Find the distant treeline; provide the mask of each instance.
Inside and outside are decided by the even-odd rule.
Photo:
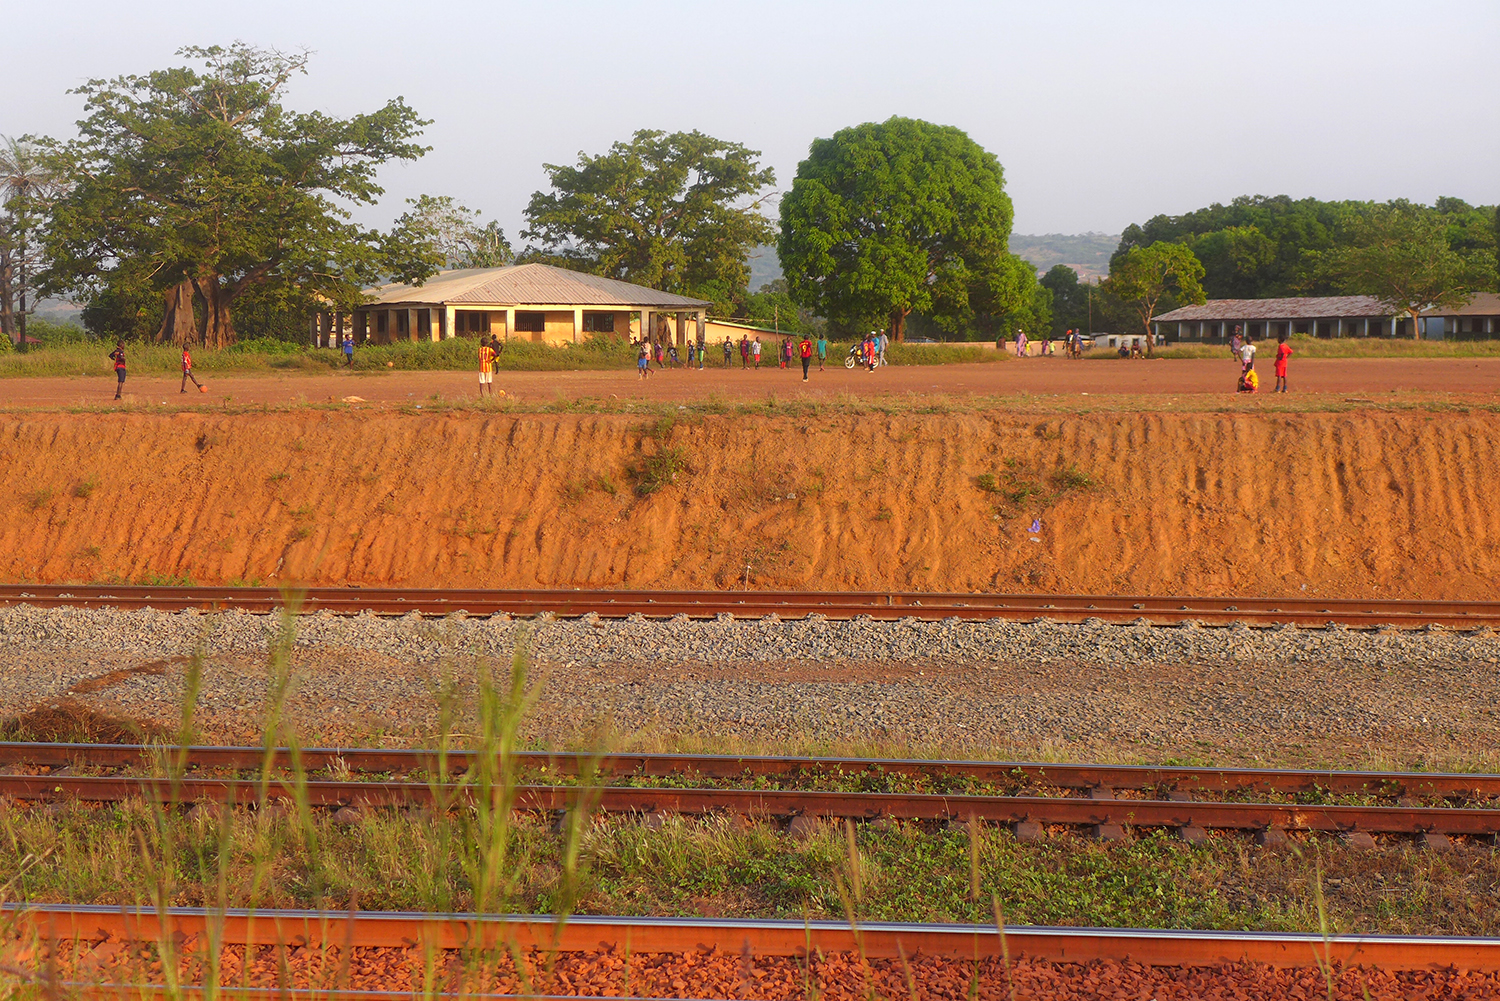
[[[1203,288],[1209,299],[1339,295],[1344,289],[1324,266],[1326,252],[1357,239],[1361,229],[1356,223],[1382,206],[1372,202],[1293,199],[1287,196],[1240,196],[1227,205],[1217,203],[1179,216],[1157,215],[1143,225],[1130,225],[1123,233],[1111,265],[1130,249],[1163,241],[1187,244],[1205,268]],[[1461,254],[1488,253],[1497,263],[1497,231],[1500,219],[1496,206],[1472,206],[1457,198],[1442,197],[1432,207],[1401,201],[1386,204],[1442,222],[1451,248]]]

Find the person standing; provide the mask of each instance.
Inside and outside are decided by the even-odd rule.
[[[743,334],[739,343],[739,347],[742,363],[742,370],[747,369],[750,350],[748,336]]]
[[[693,367],[696,359],[696,345],[694,341],[689,340],[687,346],[687,359],[688,367]]]
[[[182,366],[182,376],[180,392],[185,394],[185,386],[190,379],[200,392],[206,392],[206,388],[196,380],[192,368],[192,361],[188,347],[185,343],[183,346],[181,362]]]
[[[823,372],[827,356],[828,346],[828,341],[825,333],[820,332],[816,343],[819,362],[819,371]]]
[[[342,340],[342,350],[344,355],[346,367],[352,367],[352,359],[354,351],[354,343],[352,334],[344,334]]]
[[[697,355],[698,369],[703,370],[705,366],[705,358],[707,347],[706,340],[700,339],[697,343]]]
[[[1283,332],[1278,334],[1278,344],[1274,363],[1275,379],[1275,385],[1273,392],[1283,393],[1287,392],[1287,366],[1289,357],[1294,353],[1292,348],[1286,343],[1287,335]]]
[[[115,401],[121,399],[127,372],[125,351],[123,341],[118,341],[116,346],[109,356],[114,363],[114,368],[117,379],[117,389],[114,397]]]
[[[1253,368],[1256,351],[1256,347],[1252,339],[1247,336],[1240,350],[1240,358],[1242,365],[1242,372],[1251,370]]]
[[[1016,354],[1018,358],[1026,357],[1028,344],[1027,338],[1023,330],[1018,328],[1016,333],[1015,342],[1015,346]]]
[[[878,358],[878,363],[881,367],[887,365],[886,353],[889,343],[889,335],[883,331],[877,335]]]
[[[788,338],[783,337],[778,349],[779,363],[779,367],[784,370],[787,366],[789,353]]]
[[[723,342],[723,349],[724,365],[727,370],[732,365],[732,345],[730,337],[726,335]]]
[[[1229,345],[1230,357],[1239,361],[1243,344],[1241,333],[1241,327],[1237,325],[1233,327],[1232,334]]]
[[[754,361],[754,367],[757,371],[760,365],[762,352],[762,345],[758,334],[754,339],[751,347],[751,351]]]
[[[643,338],[638,344],[637,359],[638,374],[641,379],[648,378],[651,373],[650,368],[650,346],[648,341]]]
[[[803,373],[803,379],[805,383],[809,380],[809,371],[813,350],[813,346],[808,336],[804,334],[799,345],[799,350]]]
[[[478,351],[479,379],[479,394],[481,398],[485,395],[488,386],[489,395],[493,398],[493,374],[494,362],[496,355],[489,336],[485,335],[480,339]]]

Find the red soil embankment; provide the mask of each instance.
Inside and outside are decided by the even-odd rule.
[[[976,414],[801,417],[695,417],[663,430],[630,415],[411,415],[307,410],[257,415],[11,414],[0,428],[6,459],[0,474],[0,577],[39,582],[186,577],[199,584],[233,581],[475,586],[743,587],[1157,593],[1306,594],[1494,598],[1500,573],[1500,419],[1482,414],[1149,415],[1096,413],[1051,417]],[[646,497],[635,492],[642,455],[680,448],[683,464],[674,481]]]

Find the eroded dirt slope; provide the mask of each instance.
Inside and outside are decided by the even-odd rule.
[[[628,415],[412,415],[308,410],[256,415],[10,414],[0,427],[5,459],[0,471],[0,577],[40,582],[187,577],[197,584],[233,581],[493,586],[761,587],[1494,597],[1500,573],[1500,420],[1483,414],[1142,415],[1097,413],[1055,418],[968,414],[798,418],[694,416],[667,429]],[[665,449],[682,452],[676,479],[646,497],[637,493],[642,457]]]

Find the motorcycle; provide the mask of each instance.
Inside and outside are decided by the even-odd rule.
[[[851,345],[844,361],[844,368],[851,370],[862,364],[861,345],[858,343]]]

